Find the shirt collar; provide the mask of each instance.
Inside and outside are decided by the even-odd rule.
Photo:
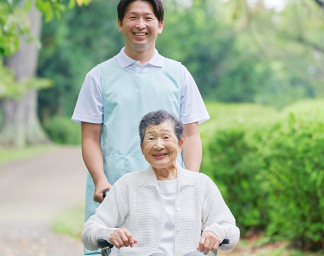
[[[185,169],[183,169],[178,161],[177,161],[176,167],[177,166],[178,192],[179,191],[181,187],[190,186],[194,185],[194,182],[191,176],[187,174]],[[157,179],[155,174],[151,165],[149,165],[149,167],[143,172],[144,176],[144,178],[143,179],[139,181],[139,186],[149,187],[152,186],[157,187]]]
[[[123,47],[120,52],[116,55],[116,58],[118,63],[121,67],[126,68],[126,67],[134,64],[135,63],[140,62],[135,60],[134,60],[126,55],[125,51],[125,47]],[[150,65],[158,67],[162,67],[163,61],[163,57],[159,54],[157,50],[155,48],[155,53],[154,55],[149,62],[145,63],[144,65],[150,64]]]

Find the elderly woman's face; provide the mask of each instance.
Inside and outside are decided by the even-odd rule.
[[[182,138],[179,143],[176,136],[174,131],[173,126],[169,120],[158,125],[152,125],[147,127],[145,131],[145,137],[144,135],[143,145],[141,145],[142,152],[145,158],[153,167],[158,168],[166,168],[173,164],[175,165],[177,156],[181,149],[183,142]]]

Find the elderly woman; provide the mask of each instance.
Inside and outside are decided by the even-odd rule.
[[[140,145],[143,154],[146,160],[150,165],[147,169],[127,174],[120,178],[114,185],[103,202],[98,208],[95,214],[85,223],[81,237],[86,248],[90,250],[98,250],[98,239],[104,239],[115,245],[110,255],[136,255],[140,256],[157,255],[200,255],[204,252],[216,250],[225,237],[230,240],[230,244],[220,246],[220,250],[229,250],[239,242],[239,230],[236,226],[234,218],[224,201],[217,187],[210,178],[203,174],[185,170],[176,160],[184,141],[182,137],[183,126],[179,120],[164,110],[151,112],[144,116],[139,125]]]

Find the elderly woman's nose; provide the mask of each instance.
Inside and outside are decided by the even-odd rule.
[[[157,138],[155,141],[155,146],[154,144],[155,149],[160,149],[164,147],[163,144],[163,139],[161,138]]]

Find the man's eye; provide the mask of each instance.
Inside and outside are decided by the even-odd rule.
[[[134,16],[132,16],[128,18],[132,19],[136,19],[136,17]]]
[[[152,18],[150,17],[146,17],[146,20],[152,20]]]

